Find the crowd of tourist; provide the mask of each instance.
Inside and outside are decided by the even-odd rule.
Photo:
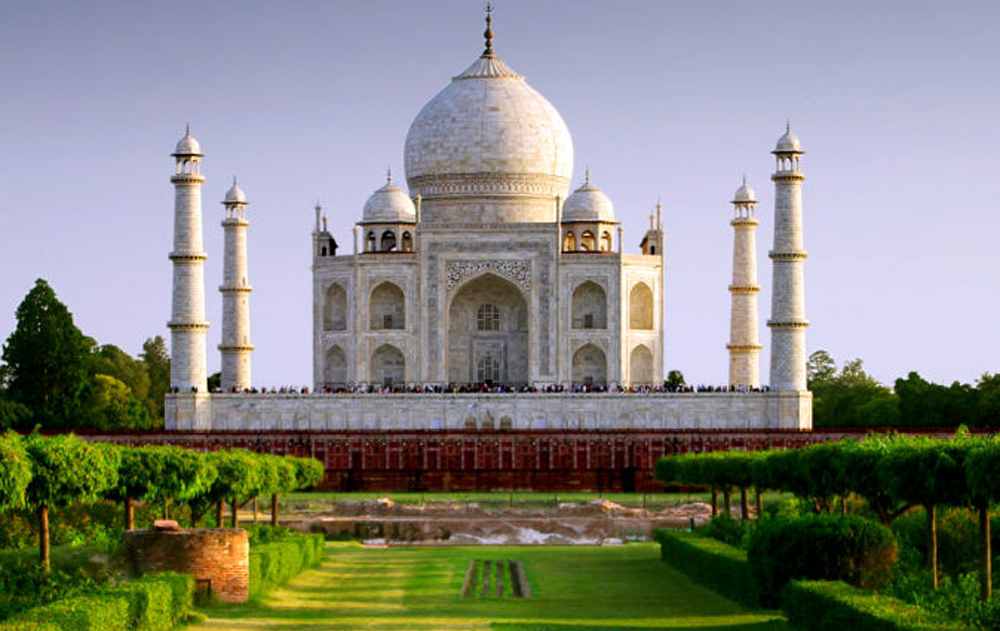
[[[570,385],[552,384],[540,387],[526,384],[454,383],[446,384],[397,384],[387,385],[365,384],[348,384],[328,385],[314,392],[307,386],[297,387],[291,386],[231,389],[226,392],[233,394],[329,394],[418,394],[422,393],[449,394],[540,393],[625,393],[629,394],[672,393],[749,393],[769,391],[769,387],[691,385],[675,386],[664,383],[660,385],[636,385],[575,383]],[[223,393],[222,389],[216,389],[212,392]],[[180,392],[175,386],[171,392]]]

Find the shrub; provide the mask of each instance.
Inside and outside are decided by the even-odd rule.
[[[862,629],[866,631],[957,631],[967,628],[961,624],[943,620],[917,606],[907,604],[894,598],[864,591],[841,582],[811,581],[791,581],[782,592],[781,607],[788,617],[790,624],[800,631],[841,631],[845,629]]]
[[[740,548],[745,548],[745,540],[750,530],[750,523],[734,519],[725,515],[720,515],[715,517],[707,524],[697,530],[698,534],[709,537],[726,544]]]
[[[699,583],[732,599],[747,605],[756,606],[758,599],[757,589],[750,570],[745,552],[716,540],[685,532],[661,529],[654,531],[654,536],[661,546],[661,559]]]
[[[897,546],[890,530],[877,522],[854,516],[813,515],[796,518],[770,520],[759,523],[748,541],[747,558],[761,594],[761,604],[776,607],[781,589],[790,579],[812,579],[843,580],[857,586],[868,588],[881,586],[889,581],[897,553]]]
[[[125,597],[129,603],[128,628],[138,631],[170,631],[184,619],[192,605],[194,580],[191,576],[172,573],[151,574],[140,579],[127,582],[102,593],[119,594]]]
[[[130,602],[124,595],[114,595],[102,593],[93,595],[70,598],[32,609],[21,614],[16,620],[32,623],[46,623],[65,631],[129,631],[129,622]]]
[[[322,535],[295,533],[262,545],[251,545],[250,554],[250,577],[249,594],[251,598],[258,596],[283,583],[304,570],[318,565],[322,557],[324,542]]]
[[[952,576],[977,570],[979,561],[978,554],[978,517],[966,508],[948,508],[938,510],[938,545],[939,569],[943,574]],[[922,506],[909,511],[895,520],[891,526],[900,548],[900,558],[906,560],[908,565],[915,567],[923,563],[927,553],[927,540],[926,513]],[[994,516],[991,520],[992,545],[995,550],[1000,543],[1000,518]]]

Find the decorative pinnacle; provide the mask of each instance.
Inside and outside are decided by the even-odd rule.
[[[746,184],[746,177],[745,172],[742,177],[742,184],[745,188]]]
[[[315,210],[318,212],[322,210],[322,207],[318,198],[315,206]]]
[[[234,173],[233,180],[233,187],[236,187],[237,185],[237,177]]]
[[[589,167],[586,167],[585,172],[585,186],[589,186],[590,184],[590,172]]]
[[[790,133],[790,120],[788,119],[786,119],[786,133]]]
[[[391,167],[387,167],[387,185],[391,185],[392,184],[392,180]]]
[[[493,9],[489,1],[486,6],[486,30],[484,31],[484,35],[486,42],[486,47],[482,56],[487,57],[492,57],[494,54],[492,46],[492,42],[494,35],[491,25],[492,20],[491,15]]]
[[[185,134],[186,136],[190,136],[190,123],[186,123],[186,129]]]

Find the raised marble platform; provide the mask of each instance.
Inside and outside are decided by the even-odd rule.
[[[535,430],[700,429],[812,429],[812,395],[808,390],[752,393],[596,393],[410,394],[223,394],[170,393],[166,395],[165,423],[168,430],[205,431],[245,430],[249,431],[284,430],[336,431],[341,430],[449,430],[488,429]]]

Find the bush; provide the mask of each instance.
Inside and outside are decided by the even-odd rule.
[[[864,591],[841,582],[809,581],[791,581],[782,592],[781,606],[792,626],[801,631],[842,631],[846,629],[857,629],[867,631],[958,631],[967,627],[959,623],[948,622],[933,615],[916,606],[907,604],[894,598]]]
[[[84,595],[73,596],[25,611],[0,626],[0,631],[19,630],[34,631],[170,631],[184,620],[193,603],[194,579],[186,575],[165,573],[156,574]]]
[[[102,593],[125,596],[129,603],[129,628],[138,631],[169,631],[180,624],[184,619],[192,605],[194,589],[194,580],[191,576],[172,573],[151,574],[140,579],[127,582]]]
[[[250,545],[250,577],[249,594],[251,598],[258,596],[283,583],[304,570],[318,565],[321,560],[325,541],[321,535],[296,533],[287,535],[262,545]],[[270,536],[277,536],[272,532]]]
[[[654,536],[661,546],[661,559],[687,575],[695,581],[734,600],[750,606],[757,606],[758,595],[745,552],[716,540],[681,531],[659,529],[654,531]]]
[[[870,588],[884,585],[890,580],[897,553],[897,546],[890,530],[879,523],[855,516],[812,515],[796,518],[766,520],[757,525],[748,542],[747,558],[761,594],[761,603],[767,606],[777,606],[781,590],[790,579],[810,579],[843,580],[859,587]]]
[[[979,564],[979,528],[977,515],[965,508],[943,508],[938,508],[938,556],[939,570],[942,574],[953,576],[978,570]],[[927,552],[927,536],[926,513],[922,506],[909,511],[895,520],[891,526],[900,547],[901,560],[905,560],[915,569],[924,565]],[[1000,518],[994,515],[991,520],[992,549],[1000,551]]]
[[[725,515],[719,515],[711,519],[709,523],[697,529],[697,534],[706,536],[729,545],[745,549],[745,541],[747,536],[750,531],[750,522],[745,522],[734,519]]]
[[[123,595],[113,595],[105,593],[96,593],[92,595],[70,598],[32,609],[22,613],[16,620],[31,623],[46,623],[64,631],[129,631],[130,601]]]

